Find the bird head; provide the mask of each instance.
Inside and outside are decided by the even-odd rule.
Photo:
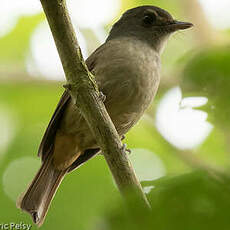
[[[168,12],[158,7],[152,6],[141,6],[139,7],[133,8],[125,12],[119,20],[115,23],[110,32],[110,34],[107,40],[115,39],[122,37],[132,37],[146,42],[158,51],[160,52],[163,48],[164,44],[168,39],[171,34],[179,30],[187,29],[193,26],[193,24],[188,22],[183,22],[175,20],[173,18]]]

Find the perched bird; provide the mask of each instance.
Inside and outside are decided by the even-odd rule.
[[[88,68],[94,75],[100,91],[107,97],[104,103],[107,110],[120,136],[124,135],[140,118],[153,99],[157,91],[160,80],[160,56],[169,37],[174,31],[190,28],[193,24],[186,22],[181,22],[174,20],[168,12],[160,8],[153,6],[142,6],[128,10],[124,13],[118,22],[114,24],[105,43],[100,46],[86,61]],[[64,176],[81,165],[100,151],[99,147],[87,124],[67,91],[65,91],[59,102],[41,142],[39,150],[39,155],[42,159],[42,165],[26,192],[18,199],[17,206],[23,210],[31,214],[34,222],[40,226],[43,222],[52,199],[56,191]]]

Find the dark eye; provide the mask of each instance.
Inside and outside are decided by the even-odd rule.
[[[151,14],[147,14],[144,16],[143,21],[144,25],[149,26],[153,25],[157,18],[156,14],[152,13]]]

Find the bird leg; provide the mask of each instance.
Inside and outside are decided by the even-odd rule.
[[[122,135],[121,137],[121,141],[125,139],[125,135]]]
[[[131,150],[129,149],[127,149],[127,144],[123,144],[122,149],[122,151],[127,152],[130,154],[131,154]]]
[[[101,90],[99,93],[99,98],[103,101],[101,102],[105,102],[106,98],[106,97]]]

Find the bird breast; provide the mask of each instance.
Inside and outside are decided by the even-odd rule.
[[[119,133],[123,134],[129,130],[139,119],[151,102],[157,90],[159,84],[160,76],[159,74],[160,66],[159,56],[157,52],[147,44],[139,40],[127,39],[120,39],[118,40],[112,40],[107,43],[99,58],[94,71],[99,88],[106,96],[105,107],[106,105],[107,110]]]

